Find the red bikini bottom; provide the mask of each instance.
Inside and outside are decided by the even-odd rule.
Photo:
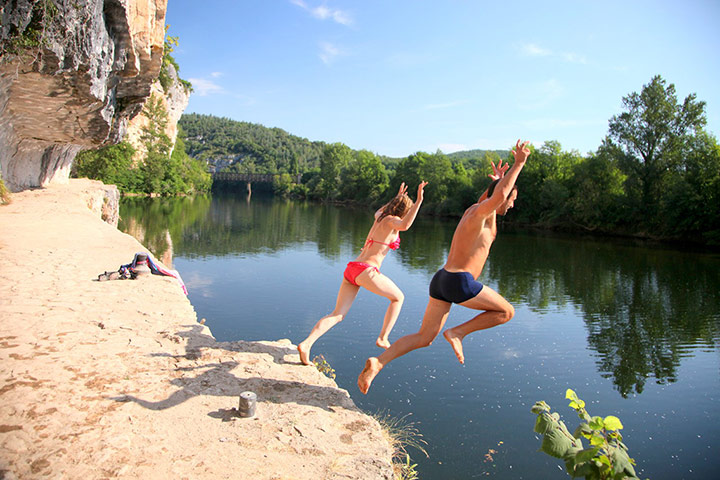
[[[344,278],[350,283],[355,286],[359,286],[355,281],[356,277],[363,272],[369,268],[373,268],[377,272],[379,272],[378,268],[374,266],[364,262],[353,262],[348,263],[346,268],[344,272]]]

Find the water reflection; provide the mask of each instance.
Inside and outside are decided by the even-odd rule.
[[[542,310],[553,304],[560,305],[571,302],[581,310],[587,327],[589,347],[598,353],[598,368],[603,376],[611,377],[621,396],[642,392],[648,377],[654,377],[658,383],[676,382],[680,357],[687,354],[688,346],[715,346],[720,334],[718,313],[720,309],[720,260],[715,256],[655,248],[643,248],[610,241],[586,240],[505,234],[494,247],[484,277],[492,279],[511,301],[527,303],[531,308]]]
[[[212,202],[210,196],[196,196],[192,197],[164,198],[126,197],[121,200],[120,219],[118,229],[131,235],[150,250],[161,261],[167,266],[171,268],[175,244],[185,233],[189,229],[198,223],[199,219],[205,218]]]
[[[538,313],[571,304],[581,311],[586,326],[588,347],[596,353],[598,372],[611,380],[622,397],[642,392],[649,377],[660,383],[677,382],[680,359],[699,346],[715,347],[720,334],[720,258],[716,255],[698,254],[605,241],[532,235],[503,231],[493,248],[481,280],[494,286],[515,305],[525,304]],[[266,198],[256,194],[248,204],[247,198],[205,197],[169,199],[123,199],[120,228],[133,234],[159,257],[169,252],[186,257],[249,255],[296,248],[301,244],[313,244],[324,258],[336,260],[349,249],[355,254],[364,241],[373,215],[366,209],[342,208]],[[402,247],[397,253],[405,269],[431,274],[443,264],[454,228],[454,221],[420,218],[412,229],[404,234]],[[558,340],[563,342],[563,331],[557,331]]]

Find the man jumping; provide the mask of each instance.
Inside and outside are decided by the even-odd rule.
[[[482,312],[467,322],[445,331],[444,336],[452,347],[460,363],[464,363],[462,341],[465,336],[474,331],[490,328],[508,321],[514,316],[514,307],[499,294],[476,280],[481,273],[496,235],[496,214],[505,215],[514,204],[517,194],[515,183],[530,153],[527,140],[521,144],[519,139],[512,153],[515,160],[509,171],[499,163],[497,168],[493,165],[496,179],[481,198],[465,211],[455,231],[446,263],[434,276],[429,287],[429,299],[420,330],[416,333],[404,336],[396,341],[381,355],[367,359],[365,366],[358,378],[358,388],[366,395],[375,376],[391,361],[415,349],[429,346],[444,326],[453,303]]]

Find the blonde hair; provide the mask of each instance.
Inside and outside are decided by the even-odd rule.
[[[378,222],[387,216],[395,216],[403,218],[413,205],[415,203],[405,194],[398,195],[385,205],[381,214],[378,218]]]

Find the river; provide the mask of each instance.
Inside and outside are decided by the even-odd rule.
[[[409,451],[422,479],[465,479],[489,477],[513,479],[567,478],[560,461],[538,451],[542,439],[533,431],[535,417],[529,410],[538,399],[547,401],[573,432],[579,420],[565,398],[566,388],[575,389],[591,415],[618,415],[624,426],[622,433],[641,479],[713,479],[720,469],[720,426],[715,415],[720,402],[720,264],[719,254],[614,239],[534,234],[509,230],[500,223],[499,234],[480,279],[514,304],[516,315],[509,323],[469,335],[464,342],[466,365],[460,365],[442,336],[430,346],[397,359],[378,375],[366,397],[359,392],[355,383],[366,358],[381,353],[375,345],[387,301],[362,289],[346,318],[313,346],[312,356],[321,354],[336,371],[338,385],[348,390],[356,404],[366,412],[388,414],[412,424],[424,436],[428,457],[416,450]],[[297,345],[320,317],[332,310],[345,264],[358,254],[372,221],[372,211],[256,196],[249,198],[228,195],[186,198],[124,198],[121,204],[121,229],[132,234],[162,260],[181,272],[194,308],[219,341],[289,339]],[[429,280],[444,261],[456,220],[421,217],[402,237],[401,249],[389,253],[381,269],[403,290],[406,299],[390,341],[418,330],[425,307]],[[454,326],[473,317],[470,310],[454,305],[447,326]]]

